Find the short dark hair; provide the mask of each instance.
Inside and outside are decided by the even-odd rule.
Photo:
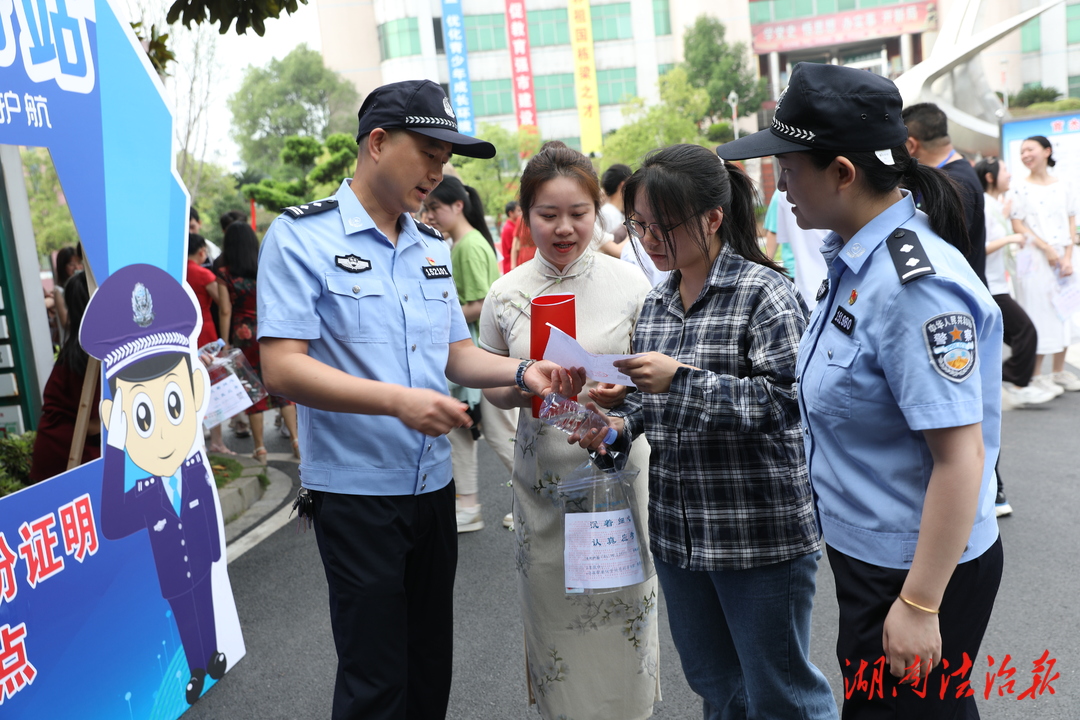
[[[189,210],[189,220],[194,220],[201,223],[200,215],[196,208],[192,205]]]
[[[1029,141],[1035,142],[1045,149],[1050,149],[1051,153],[1047,160],[1048,167],[1053,167],[1056,165],[1056,161],[1053,157],[1052,144],[1047,137],[1039,135],[1027,137],[1024,142]]]
[[[560,177],[568,177],[577,182],[591,199],[595,210],[598,214],[600,207],[600,188],[597,176],[589,158],[558,140],[545,142],[537,154],[531,158],[521,176],[519,193],[521,206],[524,214],[524,226],[529,228],[529,214],[538,192],[545,183]]]
[[[109,378],[110,393],[115,397],[118,379],[128,382],[141,382],[162,376],[178,366],[182,361],[186,361],[187,373],[190,379],[192,366],[190,353],[163,353],[132,364]],[[194,388],[192,378],[192,388]]]
[[[81,255],[76,246],[65,246],[58,251],[56,258],[56,266],[54,274],[54,284],[59,287],[64,287],[71,276],[67,275],[67,264],[73,259],[77,258],[81,259]]]
[[[513,200],[506,203],[504,210],[505,214],[508,215],[519,207],[519,203]]]
[[[632,174],[631,168],[624,164],[614,164],[605,171],[601,179],[601,186],[605,194],[609,197],[613,195],[619,190],[619,186],[627,180]]]
[[[989,192],[991,188],[996,187],[1000,170],[1000,160],[996,157],[988,157],[978,161],[974,167],[975,172],[978,177],[984,192]],[[991,180],[987,180],[986,175],[991,175]]]
[[[232,224],[236,222],[246,222],[247,217],[246,213],[236,210],[231,210],[224,213],[219,216],[219,221],[222,231],[224,231]]]
[[[934,103],[919,103],[904,108],[902,112],[902,119],[908,129],[909,135],[922,143],[926,143],[941,139],[948,140],[948,119],[945,113]]]
[[[188,256],[190,257],[196,254],[200,250],[206,247],[206,240],[202,235],[195,233],[190,233],[188,241]]]

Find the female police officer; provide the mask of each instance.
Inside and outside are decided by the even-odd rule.
[[[798,386],[809,470],[841,608],[837,655],[851,693],[844,705],[843,718],[912,717],[929,718],[978,717],[973,697],[957,698],[958,670],[978,652],[1001,577],[1002,553],[994,511],[993,469],[999,446],[1002,319],[994,301],[958,251],[941,238],[964,233],[963,210],[953,184],[937,170],[919,164],[906,152],[901,96],[891,81],[870,73],[838,66],[803,63],[795,67],[769,128],[716,149],[726,161],[777,154],[781,170],[779,188],[787,192],[800,227],[832,229],[822,248],[830,273],[818,292],[818,305],[799,347]],[[912,193],[921,193],[926,214],[915,209]],[[953,683],[941,694],[942,681]]]

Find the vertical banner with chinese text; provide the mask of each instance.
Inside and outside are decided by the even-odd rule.
[[[512,67],[512,91],[514,96],[515,114],[518,127],[535,127],[537,124],[527,19],[524,0],[506,0],[506,16]]]
[[[572,51],[574,59],[574,76],[576,100],[579,117],[581,150],[586,154],[600,151],[602,146],[602,136],[599,112],[598,90],[596,79],[594,51],[591,24],[591,12],[588,0],[568,0],[569,26]]]
[[[461,133],[471,136],[475,136],[475,129],[469,71],[467,57],[467,47],[464,20],[459,0],[442,0],[442,24],[446,56],[449,68],[449,96],[458,121],[458,128]]]

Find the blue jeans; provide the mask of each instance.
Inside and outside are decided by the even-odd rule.
[[[811,611],[820,551],[787,561],[744,570],[692,571],[656,559],[656,570],[664,595],[672,634],[689,686],[703,698],[704,720],[837,720],[838,714],[832,691],[823,673],[809,661]]]

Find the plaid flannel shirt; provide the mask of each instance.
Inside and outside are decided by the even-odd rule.
[[[661,560],[691,570],[747,569],[799,557],[821,548],[805,460],[795,385],[795,363],[800,337],[806,325],[806,308],[791,284],[774,271],[744,259],[725,245],[712,267],[702,294],[685,314],[678,288],[679,272],[652,290],[646,300],[634,334],[634,352],[656,351],[699,369],[679,368],[667,393],[632,393],[612,415],[625,417],[631,438],[645,431],[652,448],[649,481],[649,527],[652,553]]]

